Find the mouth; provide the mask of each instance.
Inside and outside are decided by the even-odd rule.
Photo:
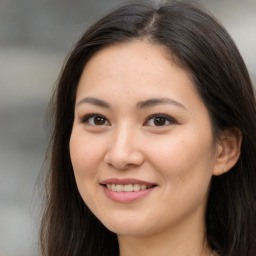
[[[149,194],[154,193],[151,191],[155,190],[156,184],[152,184],[145,182],[137,180],[131,179],[119,180],[121,179],[109,179],[99,184],[101,185],[106,196],[111,200],[120,203],[130,203],[135,202],[149,196]]]
[[[114,184],[109,183],[107,184],[103,184],[106,188],[114,192],[135,192],[149,189],[155,187],[156,185],[137,184]]]
[[[152,183],[136,179],[130,178],[123,179],[111,178],[112,179],[108,179],[101,182],[100,183],[106,196],[110,199],[117,202],[122,203],[129,203],[137,201],[142,199],[146,197],[150,194],[152,193],[152,191],[159,185]]]

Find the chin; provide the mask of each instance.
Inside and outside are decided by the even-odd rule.
[[[111,221],[101,220],[101,221],[106,228],[115,233],[118,235],[135,236],[142,236],[146,234],[149,234],[152,229],[152,225],[150,228],[149,226],[149,222],[146,223],[145,219],[143,220],[135,219],[135,215],[133,218],[125,218],[124,216],[117,219],[113,220],[115,221]]]
[[[124,236],[142,236],[148,233],[147,232],[145,229],[145,227],[142,229],[138,227],[127,225],[129,224],[126,224],[122,226],[114,225],[110,226],[106,226],[109,230],[117,234],[117,235]]]

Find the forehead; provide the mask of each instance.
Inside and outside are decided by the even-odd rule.
[[[136,90],[142,91],[143,89],[154,90],[159,93],[166,87],[165,89],[178,87],[182,90],[182,85],[190,87],[190,90],[196,91],[194,84],[190,78],[189,72],[179,66],[171,60],[171,56],[164,46],[152,44],[146,41],[132,41],[134,42],[122,43],[106,47],[96,53],[87,63],[84,69],[79,83],[77,96],[81,91],[82,88],[84,92],[94,91],[97,93],[102,92],[106,90],[115,91],[121,88],[129,92]]]
[[[117,72],[118,71],[123,73],[125,71],[127,72],[132,71],[138,73],[140,73],[140,75],[152,73],[159,71],[158,69],[163,68],[164,64],[168,66],[171,64],[168,57],[169,55],[167,51],[164,47],[165,46],[155,45],[145,41],[136,40],[131,42],[120,43],[105,47],[99,51],[95,53],[85,66],[85,72],[93,69],[96,71],[97,67],[101,68],[97,71],[107,71],[109,76]],[[154,70],[150,69],[154,65]],[[135,69],[138,71],[136,72]]]

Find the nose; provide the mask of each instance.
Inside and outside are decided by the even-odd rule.
[[[106,163],[114,168],[121,170],[138,167],[143,164],[144,160],[144,156],[137,134],[133,129],[126,127],[121,127],[112,134],[110,143],[104,159]]]

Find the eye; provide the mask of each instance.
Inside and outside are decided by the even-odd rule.
[[[148,118],[147,119],[145,123],[144,124],[144,125],[153,126],[166,126],[172,124],[177,124],[177,121],[173,118],[168,115],[164,114],[155,114],[153,115],[152,115]]]
[[[105,125],[110,125],[109,121],[102,115],[100,114],[89,114],[85,116],[82,119],[82,123],[86,123],[90,125],[102,126]]]

